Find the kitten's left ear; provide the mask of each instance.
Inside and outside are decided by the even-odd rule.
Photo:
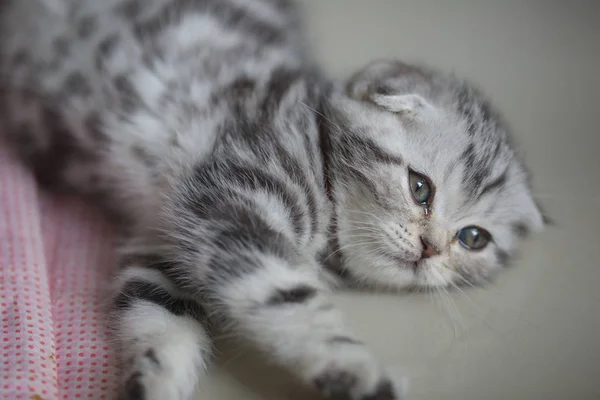
[[[356,100],[368,101],[391,112],[409,115],[415,115],[432,107],[420,92],[424,92],[429,82],[425,79],[425,72],[417,67],[411,66],[398,61],[377,61],[370,64],[351,78],[346,87],[348,96]]]
[[[375,93],[368,95],[368,99],[379,106],[393,113],[408,114],[408,115],[420,113],[431,105],[421,96],[417,94],[404,94],[390,95]]]

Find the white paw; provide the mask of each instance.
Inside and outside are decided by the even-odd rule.
[[[350,400],[400,400],[404,399],[403,385],[392,379],[363,347],[359,345],[355,348],[344,346],[319,362],[311,369],[310,378],[313,385],[327,398]]]
[[[129,362],[125,372],[125,379],[121,387],[120,400],[188,400],[191,396],[194,390],[194,385],[189,380],[186,374],[176,374],[173,368],[166,364],[153,349],[148,349],[143,355],[139,355]]]

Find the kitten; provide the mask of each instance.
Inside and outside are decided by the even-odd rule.
[[[482,95],[467,83],[434,70],[393,61],[373,62],[341,86],[320,79],[305,55],[294,8],[285,0],[92,0],[68,1],[8,0],[0,7],[0,111],[3,130],[43,185],[79,193],[101,205],[106,212],[120,218],[122,228],[121,265],[111,317],[123,360],[123,399],[190,399],[203,369],[210,363],[212,329],[228,329],[244,336],[325,396],[358,400],[401,399],[401,391],[358,338],[349,331],[327,293],[339,283],[386,288],[446,286],[483,282],[506,263],[524,234],[542,228],[542,216],[532,198],[525,171],[508,139],[507,129]]]

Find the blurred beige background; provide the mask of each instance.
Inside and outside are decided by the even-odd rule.
[[[600,399],[600,262],[598,256],[600,237],[600,1],[500,0],[304,0],[311,41],[317,56],[334,76],[343,77],[373,58],[394,57],[446,67],[479,83],[494,99],[514,128],[515,137],[534,175],[534,187],[538,197],[557,224],[542,235],[527,242],[516,266],[505,273],[492,287],[448,295],[384,296],[340,295],[339,303],[356,329],[385,363],[411,378],[410,400]],[[235,345],[226,350],[220,367],[204,380],[199,400],[295,400],[315,398],[289,382],[284,373],[255,362],[252,353]]]

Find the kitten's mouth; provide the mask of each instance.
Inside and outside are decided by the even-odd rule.
[[[405,258],[397,254],[389,253],[386,252],[385,255],[394,261],[399,268],[402,269],[407,270],[411,270],[415,272],[418,270],[419,266],[419,261],[414,261],[410,259]]]
[[[418,261],[414,262],[412,262],[411,265],[413,272],[415,272],[416,273],[419,268],[419,266],[420,266]]]

